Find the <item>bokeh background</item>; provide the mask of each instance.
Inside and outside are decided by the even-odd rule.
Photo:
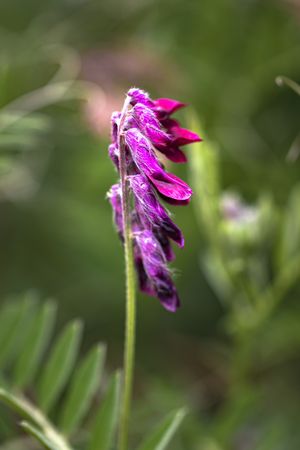
[[[171,209],[187,240],[184,250],[177,251],[176,278],[183,306],[175,315],[165,312],[156,300],[138,295],[138,337],[133,440],[149,427],[158,415],[185,404],[191,412],[172,449],[300,449],[300,309],[299,305],[300,197],[297,188],[300,172],[299,127],[300,97],[286,85],[277,86],[275,78],[282,74],[296,81],[300,81],[300,3],[296,1],[222,0],[125,0],[1,0],[0,8],[0,300],[34,289],[42,298],[53,297],[58,301],[60,325],[75,316],[85,319],[85,345],[100,340],[108,343],[108,368],[120,367],[122,360],[124,310],[124,274],[122,249],[112,225],[111,210],[104,196],[117,177],[107,155],[110,113],[121,107],[125,93],[132,85],[150,91],[152,97],[172,97],[190,104],[190,111],[177,114],[185,124],[201,130],[206,140],[195,149],[188,168],[171,165],[167,168],[190,182],[197,193],[189,207]],[[279,243],[284,241],[289,251],[282,263],[285,268],[294,253],[297,258],[282,299],[258,328],[241,325],[242,332],[237,333],[236,309],[230,302],[231,295],[242,302],[246,292],[256,300],[261,290],[277,279]],[[217,181],[223,203],[222,244],[214,242],[214,224],[207,226],[204,204],[209,206],[210,190],[205,200],[205,175],[194,170],[197,163],[195,152],[210,151],[209,142],[218,161],[207,166],[209,172],[218,167]],[[241,285],[226,296],[222,276],[206,256],[215,245],[223,245],[225,256]],[[235,215],[227,217],[222,191],[236,192],[248,207],[232,196],[226,201],[241,209],[236,218],[245,217],[246,231],[235,228]],[[264,225],[256,221],[260,203],[266,211]],[[255,265],[244,271],[239,268],[255,258]]]

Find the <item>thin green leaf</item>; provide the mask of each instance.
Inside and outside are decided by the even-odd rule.
[[[150,435],[142,444],[137,450],[162,450],[166,449],[178,428],[182,422],[186,414],[186,409],[183,408],[169,414],[163,421]]]
[[[65,434],[71,434],[84,416],[90,405],[91,400],[99,385],[104,361],[105,349],[103,345],[98,345],[92,349],[83,361],[75,373],[61,416],[61,427]]]
[[[0,315],[0,366],[4,367],[14,359],[20,343],[26,334],[34,316],[34,309],[36,306],[36,298],[32,292],[27,293],[23,301],[13,301],[4,305],[1,310]]]
[[[38,390],[39,396],[39,404],[44,411],[49,411],[56,401],[66,384],[73,369],[77,357],[82,331],[82,323],[77,320],[65,327],[65,328],[57,340],[54,346],[41,377]]]
[[[41,358],[50,338],[54,323],[56,309],[56,305],[49,300],[40,310],[35,319],[29,334],[26,340],[21,354],[16,364],[14,376],[15,384],[18,388],[24,388],[34,377]]]
[[[24,431],[32,436],[39,442],[48,450],[58,450],[57,446],[50,441],[40,430],[32,425],[26,421],[22,421],[20,424]]]
[[[88,448],[90,450],[109,450],[112,446],[119,410],[120,386],[120,373],[117,372],[112,379],[95,420],[92,431],[91,436],[90,444]]]

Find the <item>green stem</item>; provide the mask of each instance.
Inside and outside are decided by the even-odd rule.
[[[126,174],[126,160],[124,136],[122,132],[124,121],[129,104],[127,99],[124,104],[119,126],[120,173],[122,193],[122,211],[123,219],[124,241],[125,262],[126,282],[126,320],[125,335],[123,392],[122,397],[120,422],[119,437],[119,450],[128,450],[128,433],[131,403],[134,365],[136,316],[135,283],[135,279],[133,257],[133,252],[131,232],[130,211],[130,202]]]

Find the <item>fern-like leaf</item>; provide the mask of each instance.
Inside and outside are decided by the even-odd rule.
[[[89,410],[97,417],[102,416],[103,424],[108,424],[110,432],[114,431],[115,424],[111,416],[111,409],[106,406],[112,394],[110,387],[103,404],[93,409],[92,404],[100,383],[104,362],[105,346],[101,344],[94,346],[76,367],[76,361],[81,340],[82,324],[77,320],[67,324],[52,346],[49,344],[55,323],[55,317],[56,305],[51,300],[41,304],[33,293],[28,293],[23,299],[4,304],[0,310],[0,385],[0,401],[6,405],[24,420],[19,424],[25,432],[35,439],[48,450],[72,450],[74,444],[66,437],[70,435],[80,436],[80,426]],[[118,414],[118,405],[115,399],[115,390],[114,390],[114,421]],[[86,433],[88,443],[95,434],[94,429],[92,433]],[[116,377],[113,377],[110,386],[115,386]],[[54,421],[48,417],[49,410]],[[26,392],[30,392],[29,398]]]

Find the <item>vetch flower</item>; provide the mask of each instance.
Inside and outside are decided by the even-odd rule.
[[[173,174],[167,172],[157,156],[158,151],[174,162],[181,163],[187,160],[186,156],[180,147],[201,140],[197,134],[180,126],[179,122],[169,116],[186,105],[173,99],[163,98],[152,100],[146,92],[136,88],[131,88],[128,92],[122,112],[113,112],[111,120],[111,143],[109,147],[109,155],[116,168],[120,173],[120,162],[123,166],[121,178],[126,185],[124,190],[129,189],[132,199],[127,206],[128,211],[125,217],[129,216],[133,245],[134,260],[140,289],[149,295],[157,297],[167,310],[174,312],[180,305],[179,298],[173,281],[171,272],[168,268],[168,262],[175,258],[171,243],[172,240],[180,247],[184,247],[184,238],[181,231],[172,220],[168,211],[160,202],[160,198],[171,204],[182,205],[189,203],[193,191],[188,184]],[[122,186],[121,183],[112,186],[107,196],[113,208],[114,221],[121,240],[124,240],[125,221],[123,215]],[[124,178],[124,165],[126,174]]]

